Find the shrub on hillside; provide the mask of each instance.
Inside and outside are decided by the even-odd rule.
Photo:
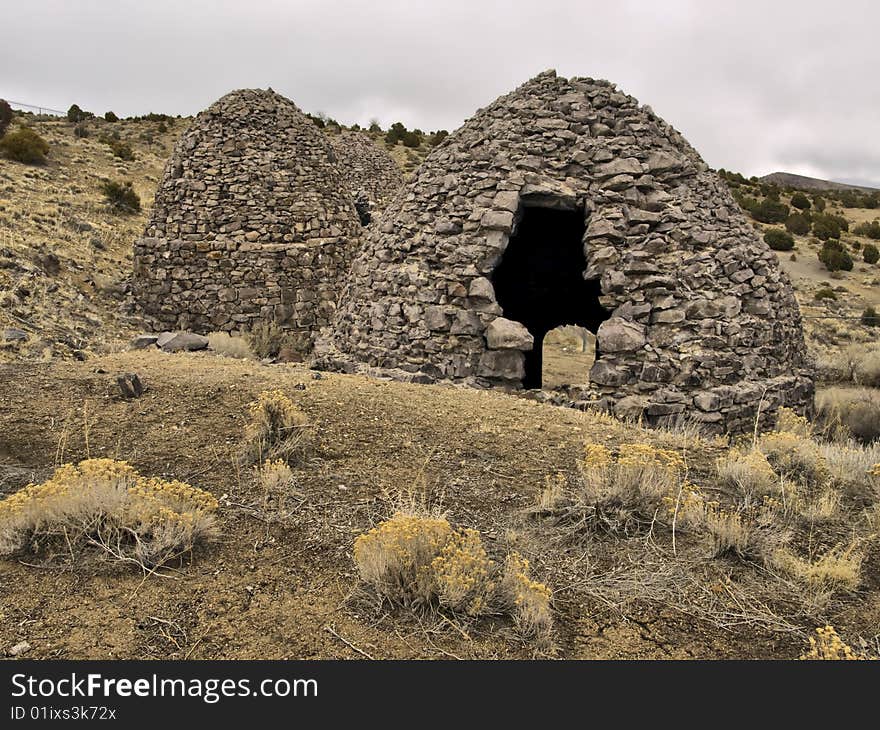
[[[242,449],[242,458],[247,463],[259,463],[281,459],[288,463],[303,458],[308,448],[306,417],[281,390],[262,391],[257,400],[249,405],[250,420],[246,427],[244,443]]]
[[[874,307],[870,306],[863,311],[860,319],[863,325],[874,327],[880,326],[880,319]]]
[[[127,214],[136,213],[141,210],[141,202],[139,196],[134,190],[131,182],[118,182],[107,180],[102,183],[102,190],[106,200],[112,209],[120,213]]]
[[[771,249],[778,251],[787,251],[794,248],[794,237],[789,233],[781,229],[776,228],[765,231],[764,240]]]
[[[801,214],[795,214],[790,216],[785,222],[786,229],[791,233],[797,235],[807,235],[811,229],[811,224],[807,217]]]
[[[828,240],[817,254],[819,259],[825,266],[827,270],[831,272],[840,271],[852,271],[854,263],[849,253],[844,250],[843,246],[839,241],[833,240]]]
[[[101,549],[115,559],[148,567],[160,566],[192,550],[195,544],[215,537],[214,516],[218,503],[210,493],[181,482],[141,477],[128,463],[108,459],[88,459],[75,466],[70,464],[59,467],[49,481],[39,485],[32,484],[0,501],[0,555],[58,547],[58,554],[70,554],[89,546]]]
[[[817,392],[816,404],[817,412],[816,418],[826,431],[835,431],[840,425],[857,440],[866,444],[876,441],[880,436],[880,395],[875,388],[849,388],[835,387],[821,390]]]
[[[432,147],[438,146],[449,134],[447,130],[441,129],[431,134],[428,140],[428,144]]]
[[[514,552],[507,555],[501,567],[488,557],[479,531],[471,529],[455,529],[443,515],[398,513],[357,538],[354,547],[354,560],[362,580],[373,588],[380,597],[392,603],[420,610],[442,607],[464,616],[476,616],[502,612],[511,615],[520,636],[549,646],[552,623],[549,588],[529,577],[529,562]]]
[[[105,121],[112,123],[119,122],[119,117],[112,111],[107,111],[104,116]]]
[[[853,231],[857,235],[864,236],[876,240],[880,240],[880,221],[875,220],[869,223],[867,221],[856,226]]]
[[[826,201],[822,196],[817,194],[818,195],[814,195],[812,199],[813,207],[820,212],[824,211],[826,207]]]
[[[9,159],[28,164],[45,164],[49,148],[48,143],[34,131],[25,127],[23,127],[14,132],[8,133],[0,139],[0,153]]]
[[[77,104],[72,104],[67,113],[67,118],[69,122],[78,123],[94,115],[81,109]]]
[[[113,140],[108,144],[114,156],[126,161],[132,161],[136,158],[131,147],[128,143],[117,140]]]
[[[88,127],[85,122],[80,122],[74,126],[74,136],[78,138],[86,138],[90,136],[90,133]]]
[[[422,142],[422,136],[415,131],[407,131],[402,137],[403,145],[409,148],[418,148]]]
[[[0,98],[0,137],[2,137],[11,123],[13,116],[13,112],[9,104],[4,100]]]
[[[818,290],[814,295],[815,299],[820,300],[837,300],[837,295],[835,291],[829,287],[823,287]]]
[[[834,239],[839,239],[841,234],[841,228],[835,217],[823,214],[823,215],[814,216],[812,226],[813,235],[817,238],[823,241]]]
[[[755,220],[765,223],[782,223],[789,217],[790,211],[789,206],[767,197],[750,212]]]
[[[791,205],[800,210],[808,210],[811,206],[811,202],[802,192],[798,192],[791,196]]]
[[[880,251],[874,244],[866,244],[863,249],[863,258],[866,263],[871,264],[877,263],[880,258]]]

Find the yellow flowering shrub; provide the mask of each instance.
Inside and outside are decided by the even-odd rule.
[[[453,533],[452,527],[446,519],[441,517],[428,517],[398,513],[391,518],[357,538],[354,545],[354,559],[362,579],[373,586],[379,594],[395,602],[417,606],[429,604],[435,595],[435,585],[431,565],[441,552]]]
[[[550,607],[551,591],[547,586],[530,578],[528,561],[515,551],[507,554],[499,586],[501,596],[513,616],[516,628],[523,637],[546,645],[550,642],[552,626],[552,615]]]
[[[580,464],[581,482],[578,488],[572,490],[568,500],[558,499],[556,511],[560,512],[565,521],[578,526],[612,532],[627,532],[660,516],[665,517],[664,503],[678,494],[685,474],[685,464],[681,456],[675,451],[655,447],[646,443],[630,443],[622,444],[616,457],[603,444],[587,443],[584,448],[584,456]]]
[[[800,660],[861,660],[865,658],[856,653],[851,647],[844,642],[831,625],[827,625],[823,628],[817,628],[815,637],[809,637],[810,648],[800,656]]]
[[[293,494],[296,482],[293,472],[287,463],[282,459],[271,460],[267,459],[261,466],[255,467],[255,475],[257,484],[262,492],[263,504],[267,506],[271,503],[282,513],[292,493]]]
[[[257,400],[249,405],[250,420],[246,427],[242,458],[249,463],[260,463],[264,461],[281,459],[288,462],[302,458],[307,450],[306,426],[308,421],[305,416],[282,390],[262,391]]]
[[[778,411],[776,429],[779,432],[787,432],[792,433],[804,438],[811,438],[813,435],[813,430],[810,421],[805,417],[799,415],[792,409],[785,407],[781,407]]]
[[[358,537],[354,546],[354,560],[362,579],[373,587],[382,598],[413,608],[440,606],[460,614],[475,616],[491,613],[508,613],[524,637],[543,643],[549,642],[552,619],[549,588],[529,578],[528,562],[516,553],[508,554],[502,569],[490,559],[477,529],[454,529],[444,517],[397,513],[391,518]]]
[[[437,589],[440,604],[455,610],[463,611],[470,615],[478,615],[489,610],[495,584],[491,579],[495,566],[494,562],[489,559],[478,531],[473,529],[465,529],[452,534],[438,556],[432,561],[431,566]]]
[[[830,470],[818,444],[810,439],[792,432],[777,431],[765,433],[759,438],[757,447],[765,456],[779,476],[809,487],[820,486],[829,480]]]
[[[759,449],[751,449],[744,451],[733,447],[729,452],[716,461],[716,470],[722,485],[735,489],[744,495],[754,497],[781,493],[783,486],[782,480],[776,473],[765,455]]]
[[[821,592],[853,591],[858,587],[861,577],[862,554],[858,549],[855,542],[847,546],[837,545],[829,549],[818,559],[805,559],[784,548],[777,550],[773,556],[774,565],[814,591]]]
[[[192,548],[197,541],[212,537],[214,533],[214,514],[219,504],[210,493],[181,482],[143,478],[126,462],[107,459],[88,459],[76,465],[68,464],[58,468],[49,480],[39,485],[30,485],[0,501],[0,554],[8,554],[41,547],[57,540],[69,550],[85,544],[101,547],[116,558],[134,560],[145,565],[158,565]]]

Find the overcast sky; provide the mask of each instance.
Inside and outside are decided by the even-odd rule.
[[[0,35],[0,97],[65,110],[72,102],[94,112],[194,114],[233,88],[269,86],[294,100],[305,111],[326,113],[344,123],[365,123],[376,117],[384,127],[398,119],[411,128],[452,130],[479,108],[543,70],[554,67],[561,75],[606,78],[654,109],[688,138],[710,165],[759,175],[778,170],[880,186],[880,3],[875,0],[759,0],[541,0],[494,2],[479,0],[385,0],[381,2],[318,0],[22,0],[5,4]]]

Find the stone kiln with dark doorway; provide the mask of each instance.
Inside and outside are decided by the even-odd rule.
[[[534,338],[533,348],[525,353],[523,387],[529,389],[542,387],[542,343],[547,333],[558,326],[567,324],[581,326],[595,334],[599,325],[611,315],[600,303],[601,288],[598,279],[585,279],[584,274],[587,267],[583,240],[585,229],[584,212],[578,208],[573,210],[545,207],[524,207],[501,260],[491,277],[496,297],[505,318],[521,323]]]

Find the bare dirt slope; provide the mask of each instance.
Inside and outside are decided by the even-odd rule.
[[[213,492],[221,501],[222,540],[160,577],[96,561],[71,565],[67,558],[0,560],[0,648],[28,640],[32,647],[28,657],[152,658],[525,657],[533,655],[502,618],[466,623],[438,615],[420,618],[381,606],[360,587],[352,561],[353,538],[392,512],[395,500],[410,490],[446,510],[456,524],[480,529],[492,553],[515,547],[532,560],[534,575],[552,587],[558,657],[624,658],[795,657],[812,628],[829,620],[851,636],[873,636],[880,613],[877,561],[866,566],[862,590],[817,615],[797,607],[782,585],[741,562],[711,558],[681,534],[674,554],[667,534],[569,544],[549,528],[526,519],[523,510],[533,504],[548,474],[573,474],[585,440],[614,444],[643,439],[683,450],[695,481],[707,472],[724,444],[644,431],[576,411],[547,406],[500,393],[384,382],[354,376],[322,375],[291,365],[267,366],[203,354],[170,355],[154,352],[102,356],[85,362],[19,363],[0,367],[0,489],[7,492],[47,476],[56,463],[101,455],[129,460],[142,474],[179,478]],[[281,387],[310,418],[313,443],[310,455],[297,469],[298,506],[291,518],[271,524],[255,514],[252,475],[235,464],[248,403],[267,387]],[[149,390],[138,401],[117,400],[112,379],[117,372],[137,372]]]

